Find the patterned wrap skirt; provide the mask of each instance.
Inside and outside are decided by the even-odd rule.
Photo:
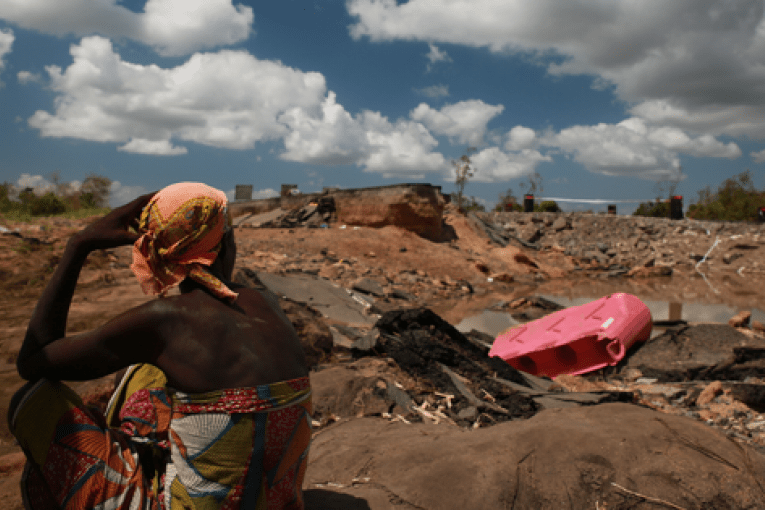
[[[163,372],[153,366],[144,364],[130,367],[111,399],[105,416],[85,406],[75,392],[62,383],[41,380],[27,392],[12,419],[12,428],[29,460],[22,482],[22,495],[30,508],[167,509],[303,509],[302,486],[311,438],[311,391],[308,377],[249,388],[228,389],[202,394],[186,394],[168,389]]]

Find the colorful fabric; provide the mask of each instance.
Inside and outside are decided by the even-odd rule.
[[[116,509],[159,509],[159,502],[140,461],[138,447],[125,434],[110,429],[100,413],[86,407],[75,392],[62,383],[41,380],[27,392],[11,420],[11,430],[27,455],[28,462],[22,481],[22,494],[28,507],[38,509],[52,509],[56,508],[78,510],[87,508]]]
[[[251,388],[228,389],[209,393],[190,395],[160,387],[143,386],[157,381],[157,369],[149,365],[138,365],[130,371],[116,393],[107,415],[113,421],[116,405],[120,403],[119,420],[122,432],[158,451],[170,451],[170,457],[164,475],[155,478],[164,508],[219,509],[303,509],[302,488],[311,436],[310,418],[311,408],[310,381],[308,377]]]
[[[178,284],[189,276],[209,289],[218,297],[235,300],[237,295],[207,270],[217,256],[223,235],[230,226],[227,210],[227,198],[223,192],[201,183],[177,183],[163,189],[154,195],[141,214],[139,226],[140,238],[134,243],[132,268],[145,294],[165,295],[168,289]]]
[[[242,388],[192,395],[172,391],[164,387],[147,387],[142,385],[164,381],[164,374],[152,365],[138,365],[131,368],[116,391],[107,411],[108,423],[101,414],[85,407],[75,392],[63,384],[43,380],[28,392],[12,418],[12,429],[30,461],[24,476],[23,493],[31,508],[98,509],[229,509],[303,509],[302,488],[311,437],[311,393],[309,377],[250,388]],[[119,423],[119,429],[108,426]]]

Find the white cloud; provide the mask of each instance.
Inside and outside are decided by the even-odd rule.
[[[439,62],[452,62],[452,60],[449,56],[445,51],[441,51],[435,44],[429,43],[429,51],[426,55],[429,61],[427,67],[427,71],[431,71],[434,65]]]
[[[138,138],[131,138],[129,142],[122,146],[118,147],[118,150],[126,152],[154,155],[182,155],[188,152],[185,147],[175,147],[167,140],[158,140],[154,141]]]
[[[286,151],[281,157],[286,160],[325,165],[337,165],[357,163],[369,149],[366,136],[358,120],[354,119],[342,106],[336,103],[335,94],[331,91],[322,104],[320,115],[314,117],[304,108],[291,108],[279,119],[291,129],[284,139]]]
[[[123,143],[122,149],[154,154],[181,154],[185,148],[174,146],[170,140],[194,142],[211,146],[238,149],[252,148],[256,142],[279,139],[287,134],[287,127],[277,119],[291,108],[318,110],[326,92],[324,76],[316,72],[305,73],[276,62],[259,60],[246,52],[225,50],[215,53],[196,54],[179,66],[167,69],[152,65],[145,66],[124,62],[113,50],[110,41],[98,36],[85,38],[71,49],[74,62],[65,71],[55,66],[47,67],[52,89],[58,93],[55,112],[37,111],[28,121],[46,137],[69,137],[94,141]]]
[[[435,134],[447,136],[451,139],[463,144],[476,145],[482,144],[488,122],[504,110],[504,105],[489,105],[480,100],[468,100],[444,106],[439,111],[422,102],[410,114],[411,118],[422,123]]]
[[[42,78],[40,74],[34,73],[27,71],[19,71],[17,74],[17,78],[20,84],[25,85],[35,82],[40,82]]]
[[[126,186],[118,181],[112,181],[110,187],[110,192],[109,203],[112,208],[121,206],[149,192],[148,190],[142,186]]]
[[[252,8],[240,5],[234,6],[230,0],[147,0],[142,13],[135,13],[118,4],[116,0],[3,0],[0,4],[0,18],[21,27],[59,36],[70,34],[81,36],[96,34],[116,39],[129,38],[151,46],[163,55],[176,56],[190,54],[197,50],[241,42],[249,37],[254,17]]]
[[[537,137],[536,133],[533,129],[518,125],[512,128],[507,135],[507,140],[504,147],[508,150],[519,150],[531,148],[535,143]]]
[[[12,46],[15,39],[13,31],[9,29],[0,29],[0,74],[4,70],[6,65],[5,58],[7,54],[11,52]],[[4,84],[0,81],[0,87]]]
[[[704,135],[692,138],[679,129],[663,127],[652,127],[639,118],[633,117],[614,125],[601,123],[595,126],[575,126],[561,130],[558,134],[550,133],[543,137],[542,144],[557,147],[569,154],[591,171],[608,175],[629,175],[653,180],[676,179],[682,178],[678,153],[696,156],[717,157],[734,159],[742,155],[739,147],[733,143],[723,144],[710,135]]]
[[[446,164],[442,154],[431,151],[438,143],[421,123],[401,119],[394,123],[376,112],[365,111],[354,117],[335,101],[335,94],[330,92],[322,105],[320,115],[313,116],[305,110],[296,108],[289,111],[280,118],[292,131],[284,138],[286,151],[281,157],[287,160],[326,165],[355,164],[364,167],[367,172],[381,173],[384,177],[403,176],[411,178],[420,178],[426,173],[445,171]]]
[[[365,129],[367,140],[371,148],[371,154],[363,160],[365,171],[382,173],[384,177],[404,177],[420,179],[427,173],[446,171],[447,165],[442,154],[431,151],[439,144],[422,124],[402,119],[393,124],[376,112],[364,111],[361,122]]]
[[[760,163],[765,162],[765,150],[760,151],[756,152],[752,152],[751,151],[750,156],[755,163]]]
[[[430,44],[447,43],[486,48],[493,52],[530,54],[553,75],[586,74],[594,77],[594,86],[601,88],[611,85],[619,98],[637,105],[631,112],[657,123],[661,117],[665,124],[701,134],[765,137],[765,77],[765,4],[760,0],[720,1],[674,0],[646,0],[639,2],[628,0],[514,0],[413,0],[403,3],[392,0],[350,0],[347,4],[348,12],[358,20],[349,29],[354,38],[368,37],[373,41],[404,40],[426,41]]]
[[[41,175],[33,175],[26,173],[22,173],[16,183],[22,192],[25,188],[31,188],[35,194],[40,195],[44,194],[55,189],[54,184]]]
[[[281,194],[276,190],[269,188],[265,188],[267,189],[257,190],[253,192],[253,199],[260,199],[271,198],[279,196]]]
[[[531,174],[541,162],[552,162],[552,157],[531,149],[524,149],[517,151],[503,151],[497,147],[489,147],[471,156],[471,161],[475,171],[475,175],[471,180],[478,182],[501,182]],[[452,167],[452,180],[454,176],[454,171]]]
[[[415,93],[416,92],[427,97],[434,98],[445,97],[449,96],[448,85],[439,84],[426,87],[419,89],[415,89]]]
[[[188,151],[178,143],[190,142],[231,149],[249,149],[259,142],[284,139],[285,150],[281,157],[287,160],[325,165],[356,164],[368,171],[394,176],[444,171],[447,166],[442,155],[432,151],[439,144],[421,123],[404,119],[392,122],[375,112],[364,112],[352,117],[336,100],[335,93],[326,90],[325,78],[319,73],[299,71],[277,62],[259,60],[244,51],[223,50],[215,53],[196,54],[177,67],[166,69],[153,65],[145,66],[125,62],[114,52],[110,41],[93,35],[72,46],[73,63],[64,70],[51,65],[48,69],[52,89],[58,93],[55,112],[37,111],[28,121],[45,137],[69,137],[94,141],[118,143],[121,151],[157,155],[180,155]],[[489,115],[480,112],[500,110],[477,101],[473,107],[465,108],[464,127],[453,122],[452,130],[475,128],[482,134]],[[461,115],[459,104],[452,115]]]

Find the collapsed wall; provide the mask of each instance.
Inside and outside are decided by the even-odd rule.
[[[393,225],[404,228],[430,240],[438,240],[441,236],[443,210],[446,202],[440,187],[427,184],[395,184],[397,185],[351,189],[329,189],[321,193],[289,195],[261,200],[235,201],[230,206],[230,211],[234,217],[250,214],[262,214],[277,209],[290,210],[327,196],[333,197],[335,204],[337,221],[344,224],[374,227]]]

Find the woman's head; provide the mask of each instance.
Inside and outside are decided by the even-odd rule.
[[[201,183],[177,183],[163,189],[154,195],[141,214],[139,229],[141,236],[134,246],[132,270],[138,279],[145,293],[164,295],[169,288],[189,277],[206,287],[219,297],[234,300],[237,295],[208,270],[219,254],[224,236],[231,228],[226,196],[221,191]]]

